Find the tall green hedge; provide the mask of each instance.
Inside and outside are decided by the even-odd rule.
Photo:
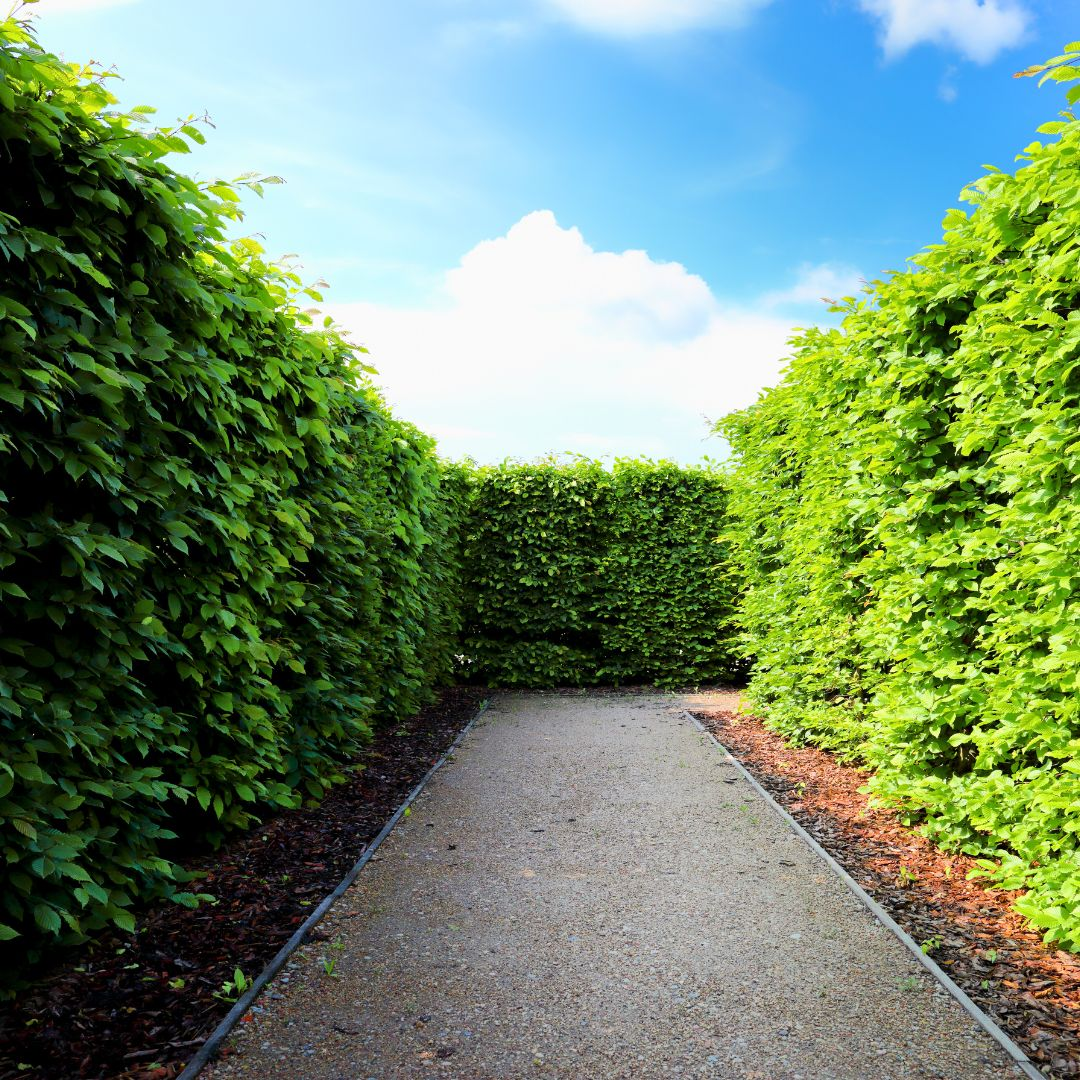
[[[0,480],[0,933],[12,956],[32,954],[43,940],[78,937],[109,922],[130,929],[135,898],[169,893],[191,903],[161,845],[178,830],[203,835],[246,824],[255,813],[322,794],[380,716],[398,717],[412,711],[450,667],[457,598],[454,501],[440,496],[441,472],[429,440],[389,415],[350,347],[329,325],[315,327],[299,307],[312,296],[293,273],[267,263],[253,241],[224,242],[239,196],[229,183],[196,184],[163,161],[203,138],[195,126],[160,132],[116,111],[100,72],[66,64],[41,51],[25,25],[0,24]]]
[[[731,622],[736,590],[723,547],[715,537],[725,513],[726,487],[718,472],[710,468],[685,468],[669,462],[618,460],[609,471],[598,462],[582,458],[566,462],[512,463],[472,470],[462,555],[465,588],[462,649],[470,677],[495,685],[533,687],[627,683],[686,685],[737,677],[743,667],[735,656]]]
[[[963,192],[973,211],[949,210],[943,241],[918,255],[911,270],[874,284],[867,299],[847,301],[842,328],[800,336],[786,378],[754,407],[723,422],[739,459],[732,479],[733,545],[747,582],[743,646],[757,658],[750,696],[777,729],[858,755],[875,767],[874,791],[901,806],[943,844],[973,854],[996,883],[1030,890],[1016,906],[1054,941],[1080,949],[1080,373],[1080,121],[1070,116],[1039,129],[1049,140],[1027,146],[1015,175],[994,170]],[[1060,80],[1080,78],[1080,42],[1048,69]]]

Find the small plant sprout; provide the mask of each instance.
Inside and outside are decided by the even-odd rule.
[[[942,938],[937,935],[933,935],[921,943],[920,947],[923,953],[927,955],[939,949],[942,943]]]
[[[232,979],[223,983],[221,989],[213,994],[213,996],[227,1002],[235,1002],[251,986],[251,981],[238,966],[234,971]]]
[[[169,988],[173,990],[180,990],[184,989],[186,982],[184,978],[180,977],[176,977],[169,980],[168,983]]]
[[[897,984],[898,989],[908,992],[918,990],[921,984],[918,976],[910,975],[899,980]]]
[[[908,887],[918,881],[918,875],[905,865],[902,864],[899,869],[898,878],[898,882],[901,887]]]
[[[998,951],[992,948],[991,949],[985,950],[983,954],[985,960],[991,963],[995,963],[998,958]]]
[[[339,977],[335,970],[337,961],[336,958],[323,958],[322,961],[323,970],[328,977]]]

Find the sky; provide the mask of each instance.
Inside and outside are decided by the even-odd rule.
[[[490,462],[555,453],[664,457],[688,463],[727,453],[711,425],[779,381],[793,328],[834,321],[826,304],[896,270],[941,235],[940,219],[987,164],[1006,169],[1064,105],[1062,90],[1011,76],[1080,37],[1080,0],[375,0],[43,0],[32,7],[41,45],[71,61],[97,60],[123,76],[110,85],[125,106],[154,105],[163,126],[188,115],[209,116],[208,143],[171,164],[203,180],[254,171],[286,180],[247,201],[242,232],[257,235],[272,257],[290,255],[308,281],[327,281],[324,309],[366,348],[392,410],[437,438],[441,454]]]

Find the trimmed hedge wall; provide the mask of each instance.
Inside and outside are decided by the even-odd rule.
[[[239,195],[228,183],[195,184],[162,161],[203,138],[195,127],[156,132],[115,111],[102,74],[43,54],[24,25],[0,23],[0,260],[5,268],[0,298],[0,759],[0,935],[19,964],[45,939],[75,940],[108,922],[130,929],[134,899],[163,894],[193,904],[161,846],[177,832],[209,836],[249,823],[254,813],[321,796],[368,734],[374,718],[407,716],[449,670],[456,622],[456,500],[441,496],[441,471],[430,440],[390,417],[348,344],[328,325],[315,328],[299,306],[313,296],[291,272],[268,264],[253,241],[224,241]]]
[[[0,964],[18,972],[50,942],[79,940],[108,923],[132,930],[134,904],[160,895],[196,904],[168,851],[176,838],[218,838],[267,811],[321,797],[378,722],[414,714],[464,652],[475,676],[506,685],[640,681],[689,684],[738,671],[726,623],[735,593],[712,533],[724,512],[725,488],[716,472],[643,462],[478,468],[438,462],[430,439],[389,415],[352,347],[328,323],[316,328],[300,305],[320,298],[249,240],[226,244],[226,227],[240,218],[237,187],[223,182],[197,185],[162,160],[203,140],[196,126],[154,131],[141,114],[119,115],[100,71],[66,64],[40,50],[25,25],[0,22],[0,137],[8,161],[0,179],[0,255],[6,270],[0,303],[0,732]],[[461,635],[463,593],[470,624]]]
[[[783,385],[722,425],[737,451],[731,537],[748,589],[743,611],[744,647],[757,658],[749,696],[779,731],[860,756],[877,770],[872,787],[945,845],[979,857],[984,871],[1004,887],[1030,889],[1016,906],[1054,942],[1080,949],[1080,505],[1080,123],[1069,115],[1040,129],[1049,141],[1030,144],[1015,175],[993,171],[963,192],[973,211],[949,210],[943,241],[919,254],[911,271],[874,284],[867,300],[846,302],[842,329],[802,335]],[[1050,68],[1064,81],[1080,78],[1080,43]]]
[[[462,552],[465,606],[462,649],[470,678],[493,685],[537,687],[630,683],[682,686],[738,677],[744,668],[736,653],[731,618],[737,595],[725,548],[715,538],[726,513],[726,485],[720,473],[710,468],[688,468],[662,461],[618,460],[609,472],[597,461],[579,459],[561,464],[554,461],[475,468],[469,474],[470,494]]]

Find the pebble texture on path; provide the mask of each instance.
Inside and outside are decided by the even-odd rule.
[[[203,1076],[299,1080],[546,1077],[649,1080],[664,1077],[874,1080],[915,1077],[945,1080],[1000,1080],[1022,1073],[729,766],[718,746],[680,714],[685,700],[668,696],[500,695],[320,927],[321,940],[299,950],[231,1040],[234,1050]]]

